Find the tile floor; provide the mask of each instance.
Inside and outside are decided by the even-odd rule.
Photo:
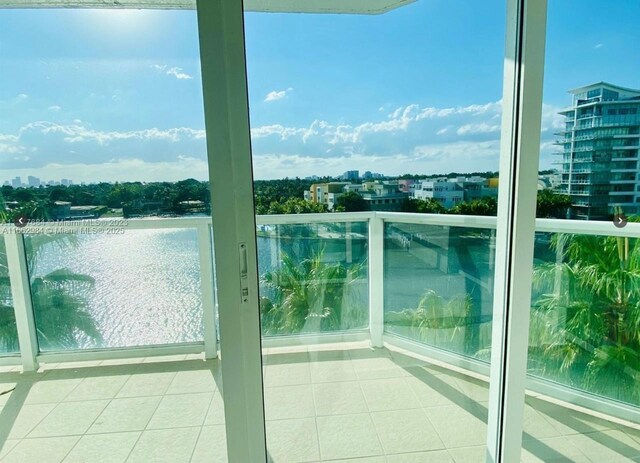
[[[268,448],[271,461],[279,463],[313,462],[368,463],[484,462],[488,390],[486,382],[427,362],[401,352],[384,349],[372,350],[360,345],[324,346],[318,349],[266,349],[264,373]],[[20,374],[17,368],[0,369],[0,393],[15,388],[12,392],[0,395],[0,463],[113,462],[227,462],[219,361],[204,361],[192,355],[180,357],[45,365],[38,374]],[[628,426],[563,407],[535,397],[526,398],[522,462],[609,462],[640,461],[640,427]]]

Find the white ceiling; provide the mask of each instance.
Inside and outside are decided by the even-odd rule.
[[[352,14],[381,14],[413,2],[416,0],[244,0],[245,11],[264,12],[317,13]],[[195,9],[196,0],[0,0],[0,8],[120,8],[143,9]]]

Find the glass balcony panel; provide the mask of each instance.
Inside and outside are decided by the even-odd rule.
[[[385,330],[421,343],[488,362],[491,343],[495,238],[495,231],[475,228],[405,224],[394,222],[386,224],[385,237]]]
[[[13,354],[19,352],[18,338],[9,277],[6,252],[4,237],[0,234],[0,356],[7,354]]]
[[[637,379],[640,374],[640,337],[635,324],[640,317],[640,288],[637,284],[637,273],[640,269],[640,241],[635,238],[625,238],[597,235],[574,235],[555,233],[537,233],[535,257],[528,367],[530,374],[588,393],[619,401],[637,407],[640,403],[640,392],[637,387]]]
[[[25,243],[29,268],[34,311],[40,349],[44,351],[126,347],[196,342],[203,340],[202,299],[200,280],[200,267],[196,229],[123,230],[104,228],[118,233],[112,234],[99,234],[85,233],[55,235],[42,233],[27,235]]]
[[[272,336],[327,333],[366,329],[369,324],[368,273],[367,251],[368,247],[368,222],[331,223],[324,222],[316,224],[259,225],[257,233],[258,253],[258,266],[260,278],[260,303],[262,330],[264,336]]]

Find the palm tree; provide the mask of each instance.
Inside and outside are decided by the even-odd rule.
[[[422,296],[416,308],[389,312],[385,314],[385,324],[392,328],[399,329],[399,334],[408,336],[413,339],[443,348],[448,348],[460,351],[460,353],[466,354],[470,352],[470,338],[472,302],[468,294],[458,295],[448,300],[439,295],[436,291],[429,289]]]
[[[357,284],[361,281],[362,265],[354,264],[348,267],[340,263],[325,263],[322,250],[318,253],[313,253],[311,257],[296,263],[290,255],[282,253],[282,265],[278,269],[264,273],[261,278],[261,283],[265,291],[260,304],[262,327],[264,335],[291,334],[303,332],[333,331],[366,327],[368,314],[357,289]]]
[[[46,249],[57,246],[67,251],[77,245],[76,237],[71,235],[60,236],[41,234],[25,235],[28,266],[31,273],[31,292],[39,344],[42,350],[74,349],[81,343],[97,344],[102,339],[91,315],[86,310],[86,294],[93,286],[94,280],[89,276],[75,273],[67,269],[58,269],[41,276],[34,276],[33,272]],[[0,249],[0,349],[9,352],[18,350],[17,332],[11,297],[6,256],[3,245]]]
[[[556,234],[551,241],[551,246],[558,254],[558,261],[538,265],[534,271],[534,289],[540,294],[533,304],[532,321],[532,338],[536,345],[530,348],[531,367],[539,373],[567,382],[571,385],[620,400],[636,403],[640,400],[640,390],[637,386],[640,380],[640,245],[637,239],[586,235],[570,235]]]

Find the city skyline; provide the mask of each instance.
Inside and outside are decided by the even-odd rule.
[[[255,179],[336,175],[348,170],[374,170],[392,176],[413,173],[468,171],[498,170],[502,85],[504,21],[501,2],[491,0],[489,6],[470,3],[462,14],[455,5],[420,1],[380,16],[246,14],[247,60]],[[34,175],[43,178],[73,178],[76,182],[123,181],[175,181],[186,178],[208,179],[197,38],[194,11],[5,10],[0,12],[0,60],[3,64],[3,86],[0,90],[0,178]],[[640,6],[627,0],[614,4],[588,32],[580,28],[581,41],[574,41],[576,27],[588,18],[598,3],[570,1],[551,4],[544,95],[540,170],[550,168],[556,132],[562,129],[563,117],[558,113],[570,104],[569,89],[603,80],[631,88],[640,88],[636,62],[625,56],[626,45],[640,38],[633,19]],[[453,15],[459,19],[446,26],[428,18]],[[463,32],[471,28],[480,32],[472,37]],[[561,22],[571,12],[574,23]]]

